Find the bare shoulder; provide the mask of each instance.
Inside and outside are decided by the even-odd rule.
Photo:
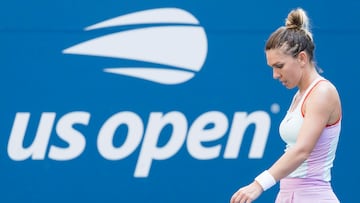
[[[315,86],[306,102],[306,106],[320,113],[322,112],[324,116],[324,114],[328,114],[329,117],[328,124],[332,124],[336,122],[341,116],[341,104],[339,95],[337,89],[330,81],[326,80],[319,83]],[[311,103],[311,105],[308,104]],[[305,110],[306,111],[307,107]]]
[[[339,95],[336,87],[329,81],[328,80],[324,80],[324,81],[319,82],[317,86],[314,88],[312,96],[315,98],[320,99],[320,102],[322,99],[326,99],[329,102],[333,100],[339,100]]]

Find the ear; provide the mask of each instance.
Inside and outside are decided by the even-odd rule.
[[[308,60],[308,56],[306,52],[305,51],[301,51],[298,55],[297,59],[298,57],[298,62],[303,66],[305,65]]]

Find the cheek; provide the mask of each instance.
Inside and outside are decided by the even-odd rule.
[[[289,86],[293,87],[297,86],[302,76],[301,71],[291,70],[293,71],[289,71],[286,76],[287,78],[287,79],[291,85]]]
[[[288,78],[293,80],[294,79],[298,78],[301,74],[301,68],[297,65],[299,64],[293,63],[288,64],[285,68],[284,66],[283,73],[283,74],[287,76]]]

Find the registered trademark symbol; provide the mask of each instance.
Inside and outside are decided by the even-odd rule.
[[[273,103],[275,104],[272,104],[270,108],[272,113],[276,114],[280,112],[280,105],[277,103]]]

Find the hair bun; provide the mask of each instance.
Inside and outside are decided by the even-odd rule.
[[[309,22],[307,15],[303,9],[299,8],[292,10],[288,15],[286,19],[285,24],[286,28],[291,29],[304,29],[305,31],[309,31]]]

